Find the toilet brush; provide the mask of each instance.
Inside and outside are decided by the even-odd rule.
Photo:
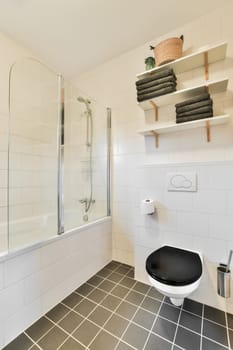
[[[221,262],[217,268],[217,290],[219,295],[225,298],[229,298],[231,293],[231,275],[230,266],[232,258],[233,250],[230,250],[227,265],[225,264],[221,264]]]

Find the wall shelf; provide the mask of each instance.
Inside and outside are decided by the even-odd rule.
[[[172,68],[175,74],[179,74],[199,67],[205,67],[206,79],[208,81],[208,65],[223,59],[226,57],[227,42],[222,42],[222,43],[210,46],[210,45],[201,48],[194,53],[182,57],[174,61],[141,73],[137,75],[137,78],[140,79],[148,77],[154,73],[165,68]]]
[[[177,132],[196,128],[206,128],[207,143],[208,142],[210,142],[210,127],[218,125],[225,124],[229,121],[230,117],[230,116],[226,114],[227,115],[216,116],[214,117],[197,120],[192,121],[178,124],[173,122],[165,123],[158,125],[154,124],[142,130],[139,130],[138,133],[144,136],[153,136],[155,137],[156,147],[158,147],[159,135],[173,132]]]
[[[138,103],[139,106],[145,111],[150,110],[155,108],[155,106],[158,108],[166,105],[179,103],[187,99],[198,95],[208,90],[210,94],[214,93],[218,93],[226,91],[228,83],[228,79],[226,77],[225,79],[215,80],[206,82],[206,83],[189,88],[188,88],[164,95],[148,100]]]

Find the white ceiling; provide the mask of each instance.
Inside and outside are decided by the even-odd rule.
[[[4,32],[31,49],[48,63],[59,70],[67,76],[74,76],[142,44],[183,24],[232,0],[101,0],[0,0],[0,29]]]

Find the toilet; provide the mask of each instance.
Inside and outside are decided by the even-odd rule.
[[[169,297],[172,303],[177,306],[182,305],[184,299],[198,288],[201,280],[203,268],[202,257],[200,253],[198,252],[187,250],[165,245],[149,255],[146,261],[146,269],[151,284],[161,293]]]

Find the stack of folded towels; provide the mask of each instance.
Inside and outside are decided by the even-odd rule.
[[[137,94],[137,98],[138,102],[140,102],[156,97],[169,93],[176,91],[176,77],[173,70],[169,68],[155,73],[149,77],[147,78],[142,79],[136,82]]]
[[[176,123],[181,123],[196,120],[212,117],[213,117],[213,102],[211,98],[210,97],[209,93],[204,93],[202,94],[194,97],[181,103],[179,103],[175,105],[176,109]]]

